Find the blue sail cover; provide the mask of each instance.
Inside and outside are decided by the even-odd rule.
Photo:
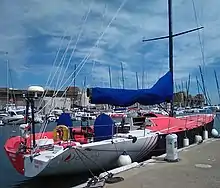
[[[126,89],[120,89],[104,88],[94,87],[96,88],[91,88],[91,103],[96,104],[107,104],[124,107],[130,106],[138,102],[142,105],[150,105],[159,104],[163,102],[170,101],[172,100],[173,96],[173,76],[171,72],[169,70],[164,76],[160,78],[152,88],[148,89],[140,89],[136,90]]]
[[[104,140],[111,139],[114,134],[115,134],[114,131],[114,122],[111,117],[103,113],[104,114],[100,114],[96,119],[94,123],[94,132],[95,136],[94,139],[95,143],[96,141],[100,141]]]
[[[71,117],[69,113],[62,113],[57,121],[57,125],[64,125],[70,128],[71,127],[73,127],[73,125]]]

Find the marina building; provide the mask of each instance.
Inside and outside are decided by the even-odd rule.
[[[65,89],[57,92],[53,90],[48,90],[43,94],[46,94],[44,101],[42,104],[43,106],[45,102],[51,99],[54,94],[57,93],[56,98],[52,104],[49,103],[49,105],[55,105],[55,107],[60,107],[63,105],[67,105],[68,108],[73,107],[74,107],[75,104],[81,104],[79,103],[80,97],[80,89],[77,87],[69,87]],[[7,103],[14,103],[18,106],[23,106],[25,105],[24,96],[27,92],[28,91],[23,89],[7,88],[0,88],[0,107],[1,109],[5,107]]]

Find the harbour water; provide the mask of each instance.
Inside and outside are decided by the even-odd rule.
[[[73,175],[60,176],[43,178],[26,178],[18,173],[17,172],[12,166],[6,155],[5,151],[4,150],[4,145],[7,139],[13,136],[19,135],[19,126],[17,125],[8,125],[4,126],[0,126],[0,187],[3,188],[11,188],[11,187],[15,188],[19,187],[20,188],[38,188],[45,187],[47,188],[52,187],[56,187],[69,188],[84,182],[90,177],[90,174],[84,174],[79,176]],[[55,126],[55,123],[52,123],[48,125],[47,130],[53,130]],[[40,125],[36,125],[37,132],[38,131],[40,130]],[[75,122],[76,125],[80,125],[79,122]]]

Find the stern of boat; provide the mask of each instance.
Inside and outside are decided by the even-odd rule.
[[[7,140],[4,146],[4,148],[9,159],[11,163],[18,173],[19,173],[27,177],[34,177],[39,175],[49,163],[50,159],[47,155],[47,152],[46,150],[44,151],[35,152],[35,154],[31,155],[30,144],[29,142],[25,143],[23,138],[19,136],[15,136],[17,137],[12,137]],[[52,139],[40,139],[36,141],[38,142],[37,143],[41,141],[45,142],[45,140],[48,141]],[[50,154],[51,152],[52,151],[48,151]]]
[[[20,145],[21,141],[22,143],[22,138],[19,136],[15,137],[13,137],[8,139],[5,144],[4,147],[4,148],[9,159],[14,168],[21,174],[24,175],[24,154],[19,152],[18,152]]]
[[[24,163],[24,176],[26,177],[30,177],[30,178],[34,177],[39,176],[42,174],[49,163],[50,162],[50,158],[46,158],[48,157],[43,154],[42,154],[34,156],[29,155],[25,155],[23,159]]]

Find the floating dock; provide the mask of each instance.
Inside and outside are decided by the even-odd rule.
[[[220,187],[220,175],[219,171],[220,167],[220,139],[209,139],[200,144],[195,144],[183,149],[179,150],[179,155],[180,161],[173,163],[165,162],[164,157],[165,155],[157,157],[143,163],[137,167],[123,172],[116,175],[124,178],[124,180],[120,182],[112,184],[105,184],[105,188],[160,188],[158,187],[167,188],[183,188],[190,187],[199,188],[216,187]]]

